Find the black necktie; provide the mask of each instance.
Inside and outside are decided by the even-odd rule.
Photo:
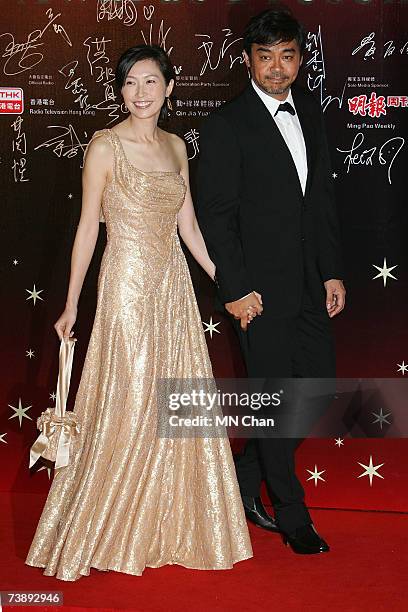
[[[292,105],[288,102],[283,102],[285,103],[280,104],[275,114],[275,116],[280,111],[284,111],[288,112],[292,115],[294,115],[297,113],[296,112]]]

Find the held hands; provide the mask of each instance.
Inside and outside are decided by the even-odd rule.
[[[252,321],[254,317],[261,314],[263,310],[261,294],[254,291],[251,294],[240,299],[232,302],[225,303],[225,308],[236,320],[240,319],[241,330],[247,331],[247,325]]]
[[[327,311],[330,317],[333,317],[343,310],[345,303],[345,297],[346,291],[342,281],[337,279],[331,279],[323,283],[326,289],[326,303]]]
[[[67,340],[74,335],[74,331],[71,331],[74,324],[76,320],[77,314],[77,308],[75,307],[66,306],[64,311],[54,325],[56,331],[60,340]]]

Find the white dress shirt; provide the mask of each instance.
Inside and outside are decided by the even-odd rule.
[[[253,80],[251,80],[252,85],[270,113],[281,133],[291,154],[296,167],[303,194],[304,196],[308,171],[307,164],[306,149],[303,134],[297,113],[293,115],[286,111],[280,111],[275,115],[278,108],[281,103],[288,102],[296,109],[290,89],[286,99],[281,101],[267,94],[259,88]]]
[[[286,111],[280,111],[275,115],[278,108],[281,103],[288,102],[296,109],[290,89],[286,99],[281,101],[267,94],[257,86],[253,80],[251,80],[252,85],[270,113],[277,126],[280,131],[291,154],[297,171],[303,194],[305,194],[305,190],[308,170],[307,163],[306,148],[301,127],[297,113],[293,115]],[[240,298],[241,300],[251,294],[250,293]]]

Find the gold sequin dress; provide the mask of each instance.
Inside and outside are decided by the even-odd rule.
[[[165,438],[156,436],[155,409],[157,405],[153,382],[157,377],[192,378],[213,376],[201,320],[187,264],[177,234],[177,213],[183,204],[186,187],[182,176],[174,172],[144,172],[135,168],[126,157],[119,137],[110,128],[96,131],[92,137],[105,137],[114,149],[114,172],[103,193],[101,220],[106,221],[107,239],[98,280],[97,309],[73,410],[83,426],[75,438],[70,465],[56,471],[25,564],[45,568],[42,574],[69,582],[90,574],[90,567],[141,575],[144,568],[175,564],[194,569],[229,569],[237,562],[253,556],[228,438]]]

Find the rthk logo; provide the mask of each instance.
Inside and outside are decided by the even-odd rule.
[[[0,87],[0,114],[22,114],[24,110],[24,105],[23,92],[22,88],[16,87]]]

